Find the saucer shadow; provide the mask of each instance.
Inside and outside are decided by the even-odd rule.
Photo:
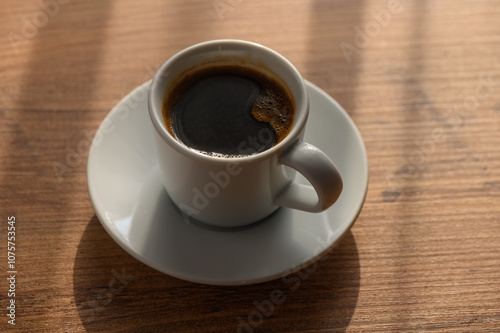
[[[116,244],[94,216],[89,222],[81,238],[75,260],[73,279],[75,302],[82,322],[87,332],[201,332],[304,331],[314,329],[341,332],[346,330],[354,313],[358,297],[360,282],[360,268],[357,247],[353,234],[349,231],[339,245],[318,261],[288,276],[264,283],[233,287],[225,287],[197,284],[177,279],[159,272],[135,259]],[[271,303],[275,295],[281,295],[277,304]]]

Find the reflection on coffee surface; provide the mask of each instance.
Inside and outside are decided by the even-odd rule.
[[[252,155],[267,150],[285,138],[291,129],[294,119],[294,107],[292,98],[286,89],[272,78],[256,70],[245,67],[235,66],[227,66],[211,67],[188,73],[179,79],[167,93],[164,103],[163,113],[165,122],[168,129],[177,140],[192,148],[208,155],[228,157],[236,157]]]

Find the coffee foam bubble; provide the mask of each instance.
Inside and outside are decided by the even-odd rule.
[[[280,87],[276,86],[274,82],[268,81],[261,89],[261,93],[252,106],[251,113],[257,121],[269,123],[275,131],[276,139],[276,143],[278,143],[288,135],[292,126],[294,118],[293,105],[292,107],[290,97],[283,95],[287,93]]]

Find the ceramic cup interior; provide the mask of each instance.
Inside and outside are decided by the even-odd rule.
[[[224,65],[237,65],[251,68],[272,77],[288,90],[293,100],[295,111],[295,119],[289,134],[279,143],[267,150],[260,153],[239,158],[239,162],[244,162],[245,159],[252,160],[263,158],[268,158],[270,154],[275,154],[275,150],[285,146],[298,137],[305,125],[308,115],[309,103],[304,81],[298,71],[288,60],[278,53],[264,46],[251,42],[236,40],[215,40],[194,45],[183,50],[173,56],[162,65],[153,79],[149,94],[149,111],[152,122],[156,130],[163,140],[181,153],[204,159],[216,157],[198,153],[176,140],[167,129],[163,117],[163,105],[166,94],[181,76],[194,70],[198,70],[208,67]]]

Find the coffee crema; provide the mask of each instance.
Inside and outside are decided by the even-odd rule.
[[[292,98],[285,87],[269,76],[255,69],[236,65],[215,66],[192,71],[180,77],[166,93],[163,108],[164,121],[170,133],[179,141],[191,148],[210,156],[229,157],[240,157],[252,155],[267,150],[283,140],[291,130],[294,119],[294,103]]]

